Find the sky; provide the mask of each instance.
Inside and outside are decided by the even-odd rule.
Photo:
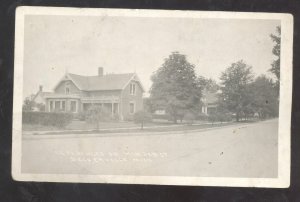
[[[44,91],[53,91],[54,87],[66,72],[82,75],[97,75],[98,67],[104,67],[104,73],[137,73],[146,91],[150,89],[152,83],[150,77],[163,63],[165,58],[175,51],[185,55],[190,63],[194,64],[197,75],[219,80],[221,73],[234,62],[243,59],[247,64],[252,65],[255,75],[264,74],[271,75],[268,71],[274,58],[272,51],[274,44],[270,37],[270,33],[276,33],[276,26],[280,26],[280,21],[276,20],[236,19],[162,18],[135,17],[61,16],[41,16],[27,15],[25,19],[24,42],[24,73],[23,98],[38,91],[39,85],[43,85]]]

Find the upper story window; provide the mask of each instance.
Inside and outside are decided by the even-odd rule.
[[[135,83],[131,83],[130,86],[130,93],[131,95],[135,95],[136,93],[136,84]]]
[[[70,87],[70,82],[68,81],[66,81],[65,84],[65,93],[68,94],[70,93],[70,88],[69,85]]]

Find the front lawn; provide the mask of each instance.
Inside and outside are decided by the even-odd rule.
[[[145,126],[143,130],[142,130],[138,124],[131,125],[133,127],[120,127],[110,128],[108,127],[109,123],[105,128],[98,129],[80,130],[67,130],[61,131],[63,130],[57,131],[53,130],[48,132],[49,131],[45,131],[41,134],[45,134],[45,135],[49,134],[53,135],[68,134],[109,134],[115,133],[122,134],[147,133],[151,132],[155,133],[160,132],[175,132],[180,131],[187,132],[197,130],[213,128],[223,126],[227,126],[237,124],[241,124],[243,123],[232,122],[228,122],[230,123],[201,124],[187,125],[189,124],[166,124],[164,125],[160,124],[156,124],[156,125],[153,123],[150,125]],[[40,133],[34,132],[35,135]],[[129,126],[130,124],[129,122],[127,126]],[[125,124],[122,126],[126,126]]]
[[[74,120],[64,128],[61,128],[53,126],[48,126],[32,124],[23,124],[23,131],[52,131],[73,130],[96,130],[97,128],[95,124],[86,123],[85,121]],[[140,127],[140,125],[133,122],[102,122],[98,125],[100,130],[107,129],[128,128],[135,128]],[[173,123],[171,122],[156,121],[154,122],[145,124],[146,127],[151,126],[162,126],[173,125]]]

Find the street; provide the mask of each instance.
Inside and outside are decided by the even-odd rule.
[[[188,176],[211,177],[219,177],[272,178],[277,177],[278,151],[278,119],[254,123],[233,125],[215,129],[192,132],[186,132],[171,134],[140,134],[128,135],[124,134],[118,135],[96,136],[76,136],[62,135],[59,137],[55,136],[39,137],[44,135],[37,135],[31,138],[27,138],[23,137],[22,148],[22,173],[51,174],[64,174],[131,175],[160,176]]]

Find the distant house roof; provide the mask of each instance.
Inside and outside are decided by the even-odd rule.
[[[119,74],[109,74],[101,76],[84,76],[69,73],[65,76],[72,80],[77,87],[81,90],[86,91],[110,90],[119,90],[124,89],[125,86],[133,79],[137,80],[139,83],[142,89],[144,90],[140,81],[135,73]]]
[[[216,103],[218,100],[218,94],[217,93],[213,93],[209,92],[204,96],[206,96],[206,100],[207,104],[209,104]]]
[[[48,96],[54,94],[52,92],[48,92],[38,91],[35,95],[32,100],[33,100],[34,102],[38,95],[39,96],[43,98],[48,97]]]

